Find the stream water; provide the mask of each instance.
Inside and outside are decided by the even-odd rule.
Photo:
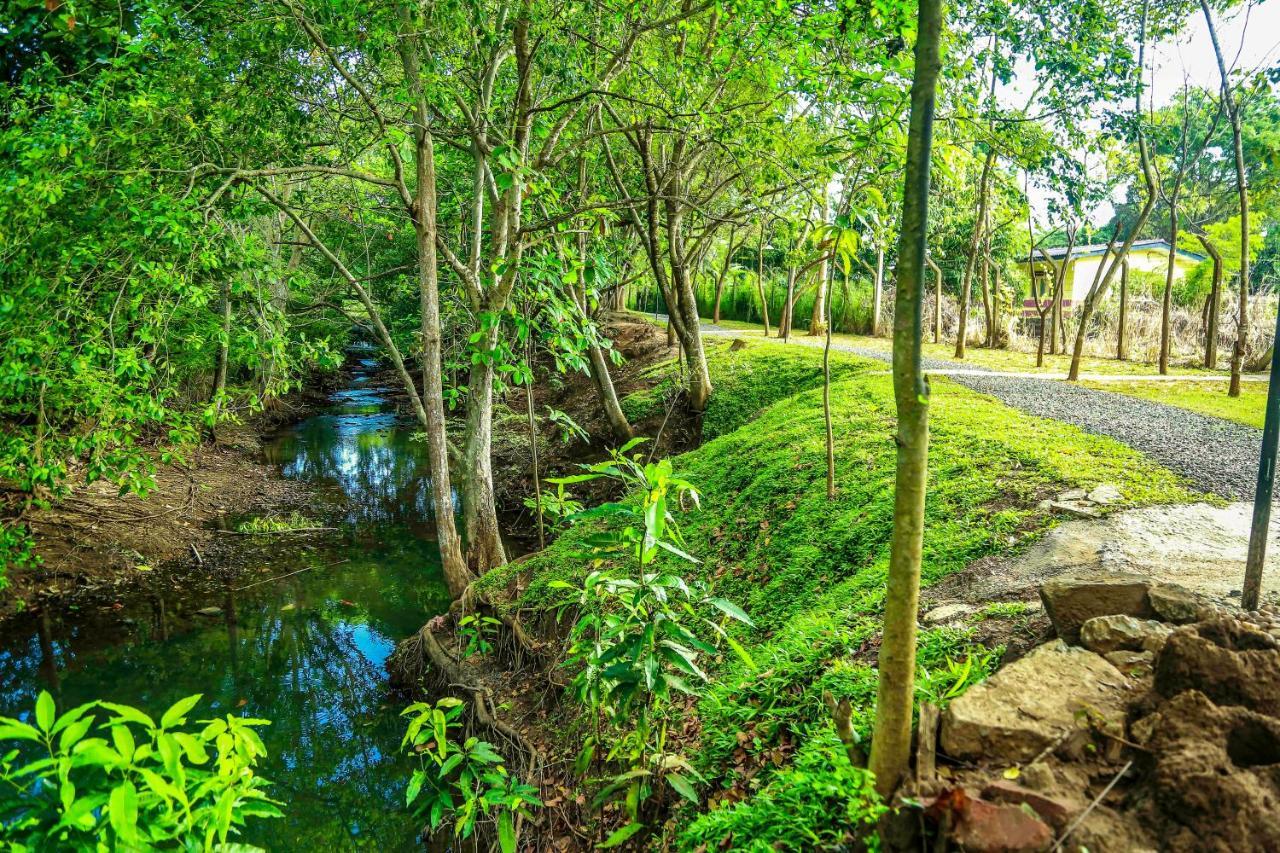
[[[49,689],[63,709],[97,698],[137,705],[155,716],[184,695],[203,693],[198,717],[232,713],[274,721],[261,732],[269,753],[259,772],[273,782],[272,795],[285,804],[285,819],[260,821],[241,839],[273,850],[414,849],[417,827],[402,805],[410,767],[397,752],[402,731],[398,705],[387,697],[384,663],[396,641],[416,631],[427,619],[449,606],[436,548],[424,445],[411,439],[413,426],[392,413],[371,359],[358,359],[350,386],[331,395],[329,409],[277,434],[264,451],[285,477],[313,483],[318,500],[300,510],[337,532],[236,537],[236,560],[247,567],[230,588],[195,592],[181,587],[121,602],[116,611],[44,616],[0,639],[0,714],[28,718],[39,690]]]

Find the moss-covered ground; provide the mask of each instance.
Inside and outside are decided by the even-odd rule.
[[[855,728],[867,735],[875,696],[874,660],[891,532],[895,453],[893,388],[882,363],[834,352],[832,398],[837,490],[834,501],[826,498],[820,350],[755,342],[733,352],[728,341],[713,341],[709,353],[715,392],[704,418],[704,445],[675,459],[677,471],[703,491],[702,507],[680,516],[689,547],[703,561],[685,572],[713,584],[717,594],[741,604],[758,626],[743,638],[754,665],[725,658],[697,707],[696,763],[712,784],[702,812],[683,815],[680,845],[685,848],[806,850],[837,842],[867,812],[864,786],[850,784],[846,759],[833,739],[822,692],[852,700]],[[1120,506],[1189,501],[1195,497],[1176,476],[1129,448],[1058,422],[1035,418],[946,380],[934,381],[923,572],[926,586],[980,558],[1022,547],[1046,531],[1055,519],[1036,508],[1039,501],[1066,488],[1113,483],[1125,497]],[[529,573],[519,595],[500,606],[531,616],[560,605],[563,593],[549,581],[578,578],[587,571],[577,543],[583,532],[570,530],[543,552],[514,566],[490,573],[480,583],[499,602],[518,571]],[[986,673],[994,661],[971,647],[965,631],[926,631],[921,637],[921,692],[937,699]]]
[[[1227,395],[1228,381],[1224,379],[1220,382],[1163,380],[1155,381],[1124,381],[1084,382],[1086,386],[1154,401],[1182,408],[1205,415],[1222,418],[1258,428],[1263,425],[1268,382],[1243,382],[1240,397],[1232,398]]]

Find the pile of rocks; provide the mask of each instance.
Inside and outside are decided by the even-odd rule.
[[[1102,513],[1096,508],[1113,504],[1122,499],[1122,493],[1112,484],[1101,484],[1090,491],[1080,488],[1072,489],[1059,494],[1056,499],[1044,500],[1039,505],[1039,509],[1057,512],[1081,518],[1100,518]]]
[[[942,716],[939,745],[945,761],[932,777],[916,779],[923,802],[938,831],[968,851],[1044,851],[1056,844],[1065,850],[1280,850],[1280,663],[1274,608],[1247,613],[1175,586],[1120,572],[1055,577],[1041,586],[1041,599],[1058,637],[1008,665],[952,702]]]

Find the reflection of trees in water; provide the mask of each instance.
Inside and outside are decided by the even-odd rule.
[[[267,450],[269,460],[282,464],[285,476],[311,482],[328,482],[341,490],[347,499],[346,521],[350,523],[393,521],[424,523],[432,517],[435,509],[428,485],[425,446],[410,439],[411,430],[390,414],[376,415],[329,415],[312,418],[276,439]]]

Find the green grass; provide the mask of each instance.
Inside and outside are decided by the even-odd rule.
[[[826,498],[819,351],[756,342],[732,354],[719,342],[709,357],[716,391],[706,414],[706,444],[677,458],[676,470],[704,491],[703,507],[680,516],[690,548],[704,561],[686,572],[714,584],[717,593],[745,606],[758,628],[743,638],[756,666],[725,660],[698,708],[701,727],[697,766],[717,788],[739,786],[746,772],[734,757],[740,747],[748,753],[747,767],[827,724],[822,691],[852,700],[856,728],[869,732],[876,674],[856,653],[878,633],[892,522],[895,417],[891,381],[880,364],[833,352],[833,373],[841,377],[831,388],[839,492],[833,502]],[[1022,547],[1045,532],[1055,520],[1035,507],[1042,498],[1070,487],[1113,483],[1124,496],[1119,506],[1188,501],[1196,498],[1173,474],[1121,444],[1054,421],[1035,418],[944,379],[936,379],[933,399],[923,578],[927,586],[981,557]],[[493,571],[479,583],[499,602],[515,572],[530,572],[527,587],[502,607],[534,616],[564,602],[552,579],[577,579],[588,570],[579,554],[582,530],[569,530],[547,550],[513,567]],[[980,678],[991,665],[953,665],[975,651],[965,632],[932,630],[921,637],[922,690],[939,699],[957,682]],[[728,817],[714,812],[691,820],[685,840],[751,836],[750,827],[785,797],[786,776],[767,761],[751,784],[758,796],[733,808],[742,820],[737,829],[725,828]],[[800,835],[786,849],[811,849]]]
[[[965,365],[1002,371],[1036,373],[1067,373],[1070,366],[1070,356],[1063,354],[1046,354],[1044,366],[1038,368],[1035,363],[1035,353],[1004,349],[992,349],[970,346],[966,350]],[[1132,375],[1155,374],[1157,370],[1156,364],[1130,360],[1122,361],[1109,358],[1083,357],[1081,363],[1082,372],[1109,375]],[[891,349],[891,340],[887,337],[878,337],[833,333],[832,343],[888,353]],[[954,342],[924,343],[925,358],[954,360]],[[724,319],[719,325],[723,328],[762,336],[762,325]],[[1178,375],[1227,375],[1222,371],[1213,371],[1193,366],[1172,366],[1171,372]],[[803,329],[791,336],[791,344],[820,347],[823,341],[822,337],[809,337]],[[777,331],[771,327],[771,336]]]
[[[1174,406],[1209,416],[1222,418],[1260,429],[1263,425],[1268,382],[1243,382],[1240,397],[1232,398],[1227,395],[1227,380],[1220,382],[1163,380],[1157,381],[1128,381],[1084,382],[1087,387],[1141,398]]]

